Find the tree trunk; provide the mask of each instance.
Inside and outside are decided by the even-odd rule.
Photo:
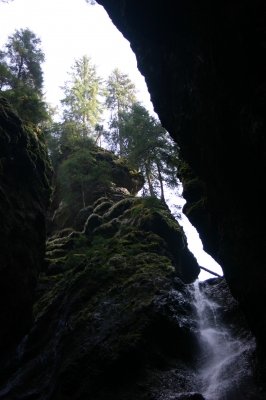
[[[120,157],[123,157],[124,151],[123,144],[123,140],[122,136],[120,132],[119,126],[121,121],[120,114],[120,104],[118,99],[118,129],[119,143],[120,153]]]
[[[24,60],[22,56],[20,59],[19,68],[17,76],[18,79],[22,78],[21,77],[22,69],[24,62]]]
[[[102,136],[103,132],[103,129],[100,130],[95,142],[97,146],[98,144],[99,146],[100,148],[101,146],[101,142],[100,141]],[[100,146],[99,143],[99,141],[100,142]]]
[[[150,194],[151,196],[155,196],[152,184],[151,174],[150,173],[150,169],[147,161],[145,161],[145,168],[146,176],[148,183]]]
[[[83,138],[85,142],[86,136],[86,117],[84,113],[83,116]]]
[[[165,203],[164,191],[163,182],[162,176],[161,173],[160,165],[157,161],[156,163],[158,172],[158,178],[160,183],[161,193],[161,200]]]
[[[85,196],[84,189],[83,180],[81,184],[82,188],[82,194],[83,208],[85,208],[86,207],[85,202]]]

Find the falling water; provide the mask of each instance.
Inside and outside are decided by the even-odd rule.
[[[254,350],[255,346],[255,339],[244,339],[237,338],[226,328],[222,326],[219,315],[219,310],[220,306],[206,297],[203,290],[201,291],[198,281],[194,283],[194,291],[195,303],[198,319],[198,326],[203,357],[198,376],[199,380],[200,390],[206,400],[227,400],[250,399],[257,399],[261,398],[252,380],[252,374],[249,361],[250,355]]]

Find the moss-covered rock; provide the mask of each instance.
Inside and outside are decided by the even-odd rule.
[[[137,198],[133,197],[129,197],[124,199],[116,203],[110,208],[108,212],[103,215],[104,219],[109,221],[114,218],[121,217],[125,211],[132,207],[132,205],[141,201]]]
[[[7,393],[11,397],[29,390],[38,397],[44,389],[47,398],[109,399],[124,398],[131,400],[142,399],[141,390],[130,391],[135,382],[145,381],[145,394],[160,385],[157,378],[165,379],[165,370],[170,371],[179,365],[180,371],[173,375],[174,388],[180,392],[184,387],[190,392],[194,389],[190,379],[181,379],[181,370],[191,371],[189,364],[194,358],[197,348],[196,328],[192,298],[181,279],[184,274],[177,254],[183,252],[186,244],[182,230],[161,201],[154,199],[143,199],[131,197],[121,200],[102,216],[91,214],[82,233],[57,236],[49,239],[46,257],[47,268],[40,278],[36,294],[35,312],[36,323],[27,340],[21,359],[22,370],[19,384],[11,386]],[[196,279],[199,269],[187,264],[191,280]],[[174,252],[169,231],[176,237],[177,247]],[[95,205],[97,210],[101,206],[105,208],[106,200]],[[164,229],[156,229],[157,224],[163,224]],[[10,369],[16,368],[12,360]],[[44,367],[48,374],[41,374]]]
[[[109,201],[105,201],[95,207],[94,209],[94,213],[101,215],[103,215],[106,211],[110,209],[110,208],[113,204],[113,202]]]
[[[97,214],[91,214],[86,223],[84,227],[84,233],[87,235],[89,235],[93,230],[103,224],[103,218]]]
[[[93,231],[93,234],[101,236],[105,238],[110,238],[114,236],[119,230],[121,223],[118,218],[114,218],[110,221],[102,224]]]
[[[67,227],[73,227],[77,230],[82,230],[81,228],[92,212],[101,215],[108,210],[110,203],[118,202],[128,196],[135,196],[144,184],[144,178],[142,174],[131,168],[127,160],[119,158],[109,151],[93,145],[89,149],[91,156],[91,161],[94,169],[103,161],[109,164],[110,184],[108,187],[100,182],[86,182],[84,185],[84,204],[81,196],[75,196],[67,201],[62,201],[62,195],[60,187],[60,183],[58,177],[54,178],[55,186],[53,200],[47,219],[48,225],[48,235],[54,235],[56,231],[61,230]],[[104,202],[108,204],[103,205],[95,212],[95,208]],[[71,154],[70,150],[65,154]],[[85,203],[86,207],[82,209]]]
[[[82,231],[86,222],[89,217],[93,212],[94,208],[93,206],[89,206],[80,210],[77,215],[73,223],[73,227],[78,231]]]

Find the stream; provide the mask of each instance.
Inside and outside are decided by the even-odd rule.
[[[179,357],[168,371],[160,371],[158,382],[163,382],[156,393],[156,384],[152,392],[147,392],[154,397],[146,397],[145,391],[141,399],[152,398],[158,400],[178,400],[193,399],[218,400],[265,400],[265,395],[255,383],[253,378],[256,346],[255,340],[241,319],[237,303],[231,296],[224,279],[213,279],[203,282],[197,281],[193,284],[182,286],[184,291],[173,290],[168,297],[164,297],[166,309],[170,310],[174,319],[177,318],[179,325],[186,325],[186,335],[192,331],[195,339],[191,343],[200,343],[195,348],[195,356],[183,365]],[[62,358],[62,346],[66,329],[67,311],[69,307],[65,295],[60,305],[60,318],[54,322],[54,326],[47,324],[46,313],[34,326],[29,334],[25,336],[4,366],[6,370],[0,391],[0,398],[4,400],[21,399],[30,399],[47,400],[60,397],[53,397],[58,374],[63,362],[69,362],[68,358]],[[42,318],[48,329],[41,322]],[[148,380],[147,388],[151,385]],[[37,345],[41,340],[41,346]]]
[[[194,304],[196,309],[198,320],[198,327],[200,340],[200,344],[202,351],[202,360],[200,363],[198,374],[199,386],[199,392],[203,395],[206,400],[224,400],[257,399],[261,398],[260,392],[254,383],[252,377],[251,359],[255,348],[255,339],[230,332],[230,325],[225,327],[223,324],[220,311],[223,307],[208,298],[205,294],[205,287],[197,281],[193,284],[194,288]]]

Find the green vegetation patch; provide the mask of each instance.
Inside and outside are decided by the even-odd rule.
[[[163,239],[158,235],[152,232],[146,232],[131,226],[131,229],[119,229],[117,233],[111,238],[96,234],[90,239],[85,235],[81,235],[73,240],[74,244],[72,249],[68,251],[64,259],[63,271],[65,271],[61,276],[61,280],[56,284],[50,294],[46,294],[45,298],[38,300],[42,302],[34,308],[37,313],[43,312],[51,303],[51,299],[64,290],[67,296],[71,287],[71,293],[78,293],[83,300],[83,304],[82,308],[86,308],[86,315],[90,315],[95,306],[95,296],[100,297],[107,295],[112,297],[118,287],[122,288],[133,299],[129,301],[135,303],[135,296],[137,289],[143,286],[148,286],[144,293],[139,293],[141,304],[148,304],[154,294],[154,290],[160,286],[160,280],[170,279],[176,273],[168,255],[167,245]],[[79,310],[83,315],[85,311]]]

